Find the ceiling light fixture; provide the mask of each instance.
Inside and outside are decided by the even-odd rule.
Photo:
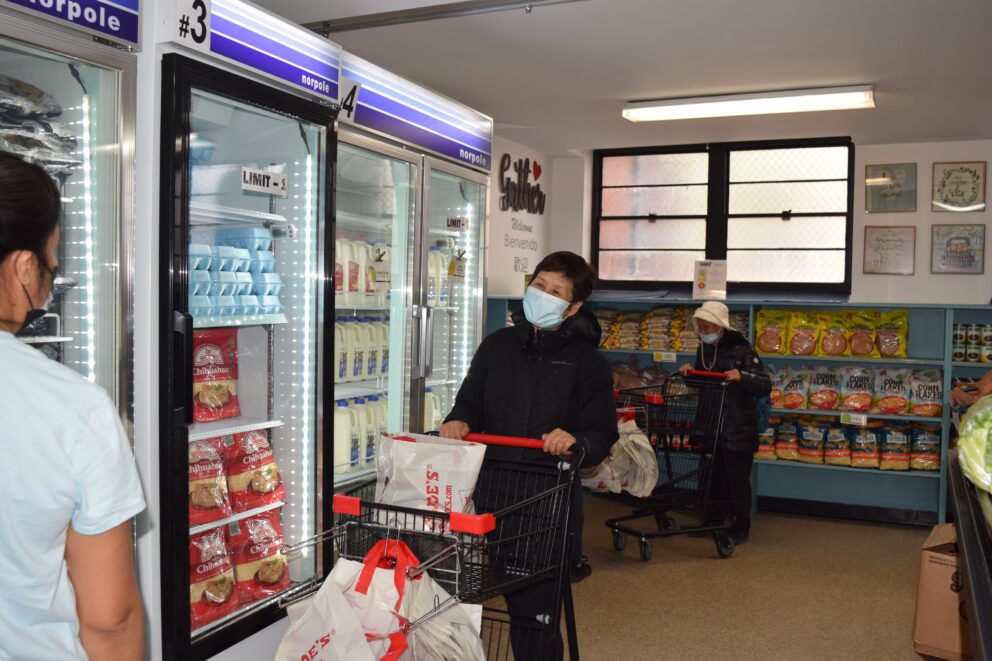
[[[874,108],[873,86],[868,85],[806,89],[682,98],[628,103],[622,112],[624,118],[633,122],[658,121],[769,114],[808,112],[815,111]]]

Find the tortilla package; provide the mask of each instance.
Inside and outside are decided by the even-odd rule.
[[[806,409],[807,405],[809,388],[812,375],[810,371],[804,368],[790,371],[788,380],[783,388],[783,393],[781,401],[781,407],[785,409],[796,410]]]
[[[821,328],[818,314],[814,311],[792,311],[789,320],[789,331],[788,354],[802,356],[816,354],[819,342]]]
[[[228,525],[229,545],[235,569],[238,599],[241,605],[249,603],[275,595],[288,589],[290,581],[286,558],[282,552],[283,542],[283,530],[279,520],[281,511],[277,508]]]
[[[874,396],[874,374],[873,369],[853,366],[845,368],[841,392],[842,398],[841,409],[850,412],[867,412],[871,409]]]
[[[818,355],[833,357],[845,356],[848,350],[847,334],[842,313],[826,312],[820,312],[819,316],[821,332]]]
[[[802,421],[800,428],[800,434],[798,442],[798,460],[805,463],[824,464],[824,453],[826,438],[831,425],[811,419]]]
[[[780,423],[780,419],[776,417],[771,417],[767,428],[759,434],[759,444],[755,455],[755,459],[773,460],[777,459],[776,450],[776,427]]]
[[[776,456],[780,459],[794,461],[798,459],[799,447],[799,429],[794,419],[784,418],[779,424],[776,429],[775,452]]]
[[[837,425],[831,425],[827,435],[824,447],[824,463],[830,465],[851,466],[851,450],[850,439],[848,433],[844,427]]]
[[[756,336],[755,346],[758,352],[764,354],[785,354],[786,339],[788,331],[789,313],[786,311],[761,309],[756,316]]]
[[[927,370],[911,375],[910,380],[911,393],[910,398],[910,414],[915,416],[928,417],[941,417],[943,407],[943,380],[940,370]]]
[[[783,390],[790,377],[790,370],[787,368],[782,368],[769,374],[771,382],[771,390],[769,396],[772,408],[779,408],[782,406],[781,402],[783,395]]]
[[[880,444],[883,431],[883,423],[879,421],[870,421],[866,426],[857,428],[854,432],[851,439],[851,463],[852,467],[871,468],[878,468],[880,460]]]
[[[193,395],[194,421],[199,422],[209,422],[241,416],[237,393],[238,365],[237,328],[194,331],[194,346]]]
[[[876,325],[875,344],[880,355],[886,358],[907,357],[908,331],[908,310],[894,310],[880,315]]]
[[[224,518],[232,514],[229,498],[222,449],[216,439],[189,442],[188,450],[188,483],[189,505],[189,522],[191,526],[200,525]]]
[[[234,444],[228,451],[227,471],[228,475],[228,486],[233,512],[243,512],[285,500],[284,486],[265,430],[255,430],[245,433],[234,435]]]
[[[939,425],[918,424],[914,425],[912,432],[910,468],[917,470],[936,471],[940,469],[941,445],[941,429]]]
[[[875,380],[875,392],[871,412],[885,414],[898,415],[907,414],[909,407],[911,370],[891,369],[881,369],[876,371]]]
[[[864,358],[875,358],[880,357],[875,342],[875,329],[878,313],[860,310],[852,310],[841,313],[847,334],[847,355]]]
[[[191,537],[189,547],[191,628],[195,630],[211,622],[229,615],[238,607],[238,601],[235,594],[235,579],[232,565],[227,549],[223,528],[216,528]]]
[[[880,460],[879,469],[884,470],[909,470],[911,453],[911,438],[912,426],[908,424],[892,424],[883,432],[880,447]]]
[[[817,367],[813,372],[809,392],[809,408],[817,410],[835,410],[840,407],[841,399],[841,389],[845,374],[843,368],[837,367]]]

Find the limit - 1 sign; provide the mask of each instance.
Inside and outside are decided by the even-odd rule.
[[[285,198],[288,197],[288,179],[286,175],[273,172],[245,167],[242,167],[242,190],[246,191],[273,195]]]

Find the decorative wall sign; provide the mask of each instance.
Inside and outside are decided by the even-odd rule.
[[[542,191],[540,183],[536,183],[541,177],[542,169],[536,159],[532,164],[529,158],[518,159],[514,164],[510,153],[504,153],[500,161],[499,174],[499,190],[502,195],[499,204],[501,211],[525,211],[531,214],[544,214],[546,202],[546,194]],[[512,166],[515,173],[515,179],[507,176]],[[534,178],[534,185],[529,180],[532,173]]]
[[[937,274],[984,274],[984,260],[985,226],[977,224],[965,225],[934,224],[932,228],[931,272]]]
[[[986,209],[985,197],[986,189],[986,161],[978,162],[953,162],[933,163],[932,200],[932,211],[967,212],[980,212]]]
[[[867,165],[865,176],[865,201],[867,213],[897,212],[915,212],[917,208],[917,167],[915,162],[899,164]]]
[[[915,270],[916,227],[912,226],[865,226],[863,274],[914,275]]]

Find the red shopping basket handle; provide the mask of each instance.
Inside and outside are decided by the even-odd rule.
[[[686,376],[694,377],[713,378],[724,380],[728,377],[726,372],[716,372],[696,370],[688,370],[685,375]]]
[[[543,450],[544,444],[543,440],[496,435],[470,433],[464,437],[465,441],[481,443],[489,445],[498,445]]]

